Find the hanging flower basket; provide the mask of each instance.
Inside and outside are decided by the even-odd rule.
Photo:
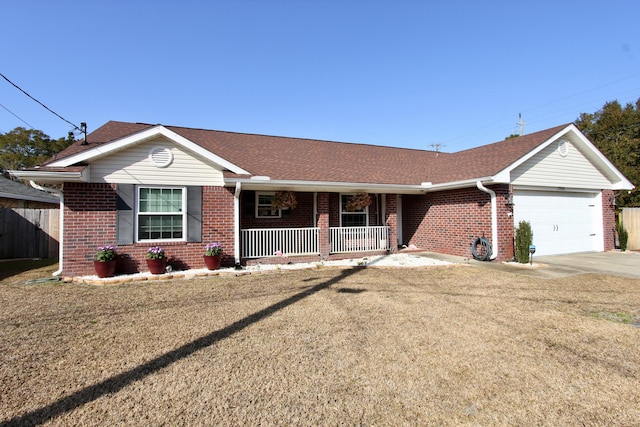
[[[372,197],[367,193],[357,193],[349,198],[346,204],[346,208],[348,212],[353,212],[365,209],[367,207],[372,204]]]
[[[272,204],[273,207],[277,209],[295,209],[297,205],[297,200],[296,202],[295,194],[291,191],[276,191]]]

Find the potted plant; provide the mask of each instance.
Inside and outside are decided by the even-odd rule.
[[[213,243],[208,243],[205,247],[205,253],[203,257],[205,262],[206,267],[210,270],[215,270],[219,268],[221,264],[223,249],[220,243],[216,242],[211,242]]]
[[[297,203],[294,192],[290,191],[277,191],[274,196],[272,203],[272,206],[277,209],[296,209]]]
[[[166,258],[164,250],[160,246],[155,246],[148,249],[146,255],[146,260],[149,270],[153,274],[162,274],[166,272]]]
[[[362,210],[371,205],[372,201],[371,197],[368,193],[363,192],[357,193],[349,198],[346,204],[346,208],[348,212],[354,212]]]
[[[116,269],[117,263],[117,254],[115,246],[111,245],[105,245],[97,248],[96,256],[94,262],[94,268],[98,277],[100,278],[111,277],[114,275]]]

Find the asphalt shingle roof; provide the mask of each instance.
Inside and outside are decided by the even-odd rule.
[[[35,200],[52,203],[59,203],[59,199],[56,197],[46,192],[38,190],[23,184],[11,180],[4,177],[0,176],[0,196],[20,200]]]
[[[320,181],[418,185],[423,182],[443,183],[491,176],[502,170],[567,126],[567,124],[546,130],[455,153],[437,153],[433,151],[286,137],[239,133],[169,126],[165,127],[254,175],[267,176],[276,180]],[[88,145],[82,146],[78,141],[56,156],[57,160],[150,128],[155,125],[110,121],[87,136]]]

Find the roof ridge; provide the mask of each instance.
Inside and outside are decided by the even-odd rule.
[[[529,139],[537,137],[540,133],[552,133],[557,130],[563,129],[573,124],[574,123],[570,122],[565,124],[556,126],[551,128],[544,129],[531,133],[510,138],[506,138],[502,140],[469,148],[459,151],[450,154],[459,154],[469,152],[473,150],[484,149],[491,147],[498,144],[502,144],[508,141],[511,142],[518,142],[516,141],[522,138],[526,138]]]
[[[367,143],[340,141],[302,137],[296,137],[279,135],[232,131],[224,130],[199,128],[183,126],[167,125],[159,123],[157,124],[152,124],[140,122],[134,122],[138,125],[153,126],[162,126],[167,128],[191,130],[197,131],[222,133],[236,135],[245,135],[250,136],[274,138],[290,140],[304,141],[323,142],[335,144],[344,144],[352,146],[356,145],[361,146],[379,148],[383,148],[395,150],[406,150],[427,153],[436,153],[436,150],[427,150],[415,148],[403,147],[398,147],[387,145],[382,145]],[[440,151],[439,154],[451,154],[449,153]],[[129,122],[120,122],[124,124]]]

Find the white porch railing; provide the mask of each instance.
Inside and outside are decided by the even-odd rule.
[[[319,247],[319,227],[309,228],[259,229],[241,229],[241,257],[246,258],[253,258],[274,257],[279,252],[286,256],[315,255],[320,254]],[[389,250],[389,226],[377,226],[373,227],[330,227],[331,253],[368,252],[368,251]]]
[[[376,226],[372,227],[331,227],[330,231],[331,253],[360,252],[386,250],[390,249],[389,242],[389,227],[385,226]]]
[[[287,228],[283,229],[245,229],[241,230],[241,253],[243,258],[258,258],[275,256],[278,251],[287,256],[302,255],[315,255],[319,254],[318,234],[318,228]]]

